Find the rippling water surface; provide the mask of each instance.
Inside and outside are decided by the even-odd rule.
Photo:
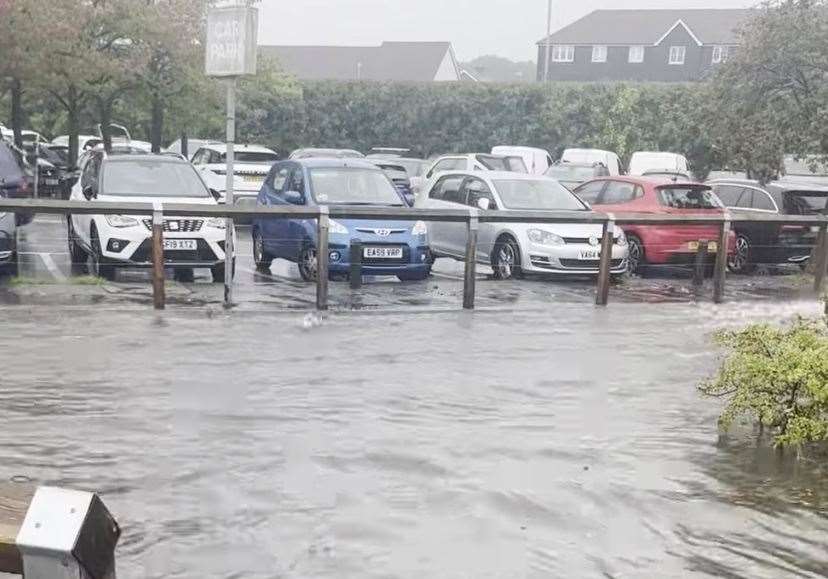
[[[9,309],[3,312],[0,388],[0,479],[24,474],[39,482],[99,490],[125,529],[118,551],[119,578],[412,577],[819,577],[828,570],[828,473],[809,463],[795,463],[756,446],[747,434],[720,441],[716,426],[719,403],[701,398],[694,387],[717,366],[708,338],[715,328],[760,319],[779,320],[818,309],[808,304],[783,306],[758,303],[740,306],[616,304],[605,310],[573,304],[522,312],[333,315],[319,325],[299,315],[168,313]]]

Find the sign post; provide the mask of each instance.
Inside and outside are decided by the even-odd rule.
[[[210,9],[208,13],[207,26],[206,59],[206,75],[227,80],[226,151],[226,180],[225,203],[229,206],[234,205],[234,157],[236,102],[236,81],[239,76],[256,75],[258,14],[257,10],[249,6],[238,5]],[[229,217],[226,222],[225,257],[224,277],[225,293],[224,306],[228,308],[233,306],[234,246],[234,221]]]

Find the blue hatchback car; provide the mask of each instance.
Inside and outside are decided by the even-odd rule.
[[[405,201],[384,172],[371,162],[357,159],[315,159],[281,161],[274,165],[262,186],[257,202],[261,206],[293,205],[315,207],[325,205],[352,205],[386,207],[406,207]],[[359,240],[362,244],[362,270],[365,275],[391,275],[403,280],[423,280],[430,274],[431,262],[426,224],[420,221],[354,220],[331,220],[329,232],[329,272],[333,279],[348,277],[351,242]],[[307,281],[315,280],[317,269],[317,228],[315,219],[294,219],[262,217],[254,219],[252,229],[255,263],[260,270],[267,271],[275,258],[283,258],[297,263],[302,278]]]

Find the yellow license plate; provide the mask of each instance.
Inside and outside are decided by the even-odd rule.
[[[718,246],[717,242],[708,242],[708,253],[716,253],[718,250]],[[688,243],[688,247],[691,252],[696,252],[699,248],[699,242],[695,241]]]

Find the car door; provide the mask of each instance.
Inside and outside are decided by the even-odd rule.
[[[286,205],[283,195],[285,186],[291,171],[291,166],[287,164],[279,164],[273,168],[260,191],[259,202],[266,207]],[[288,228],[287,219],[272,217],[257,220],[261,231],[265,249],[275,257],[286,257],[286,246],[284,242]]]
[[[484,211],[480,206],[480,200],[488,200],[488,210],[497,210],[498,206],[490,186],[485,180],[475,177],[469,177],[464,182],[461,188],[461,197],[465,197],[467,206],[473,208]],[[498,228],[498,224],[485,222],[479,224],[476,260],[490,264],[490,258]],[[459,248],[461,252],[466,250],[467,232],[463,230]]]
[[[462,175],[444,175],[434,183],[420,206],[430,209],[459,209],[465,205],[459,202],[460,196],[460,189],[466,177]],[[452,245],[451,238],[457,235],[456,228],[464,228],[464,224],[443,222],[429,222],[429,239],[432,251],[438,254],[457,254],[450,251]]]
[[[294,261],[298,260],[300,252],[305,241],[309,238],[315,239],[316,233],[316,219],[288,219],[280,220],[284,225],[284,229],[280,229],[277,234],[284,235],[286,242],[285,250],[288,258]],[[299,205],[307,205],[309,201],[309,192],[306,184],[304,167],[293,164],[291,172],[284,187],[284,193],[295,192],[302,194],[302,201]]]

